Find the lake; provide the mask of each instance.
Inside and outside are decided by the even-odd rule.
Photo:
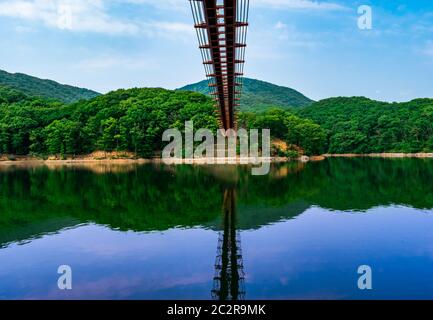
[[[0,166],[0,299],[392,299],[433,299],[433,159],[366,159],[328,159],[323,162],[274,164],[268,176],[250,176],[251,168],[244,166],[167,166],[152,164],[142,165]],[[63,265],[70,266],[72,273],[72,290],[59,290],[58,285],[58,268]],[[360,290],[358,286],[358,268],[363,265],[371,267],[372,290]]]

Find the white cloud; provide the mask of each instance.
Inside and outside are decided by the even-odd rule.
[[[89,32],[116,35],[124,35],[169,36],[193,33],[192,25],[173,21],[167,22],[123,20],[111,14],[109,10],[112,5],[138,5],[151,6],[158,10],[172,10],[177,13],[181,12],[186,13],[189,9],[188,0],[0,0],[0,16],[41,23],[48,27],[77,32]],[[250,0],[253,6],[277,9],[304,9],[327,10],[338,10],[344,8],[340,5],[329,2],[321,2],[314,0]]]
[[[121,3],[127,3],[141,5],[147,5],[162,10],[170,10],[180,12],[190,12],[190,8],[189,4],[187,0],[133,0],[112,0]]]
[[[279,21],[273,26],[274,30],[262,32],[261,37],[268,39],[276,39],[278,43],[284,42],[285,45],[292,47],[301,47],[305,48],[314,49],[324,44],[319,40],[321,38],[318,35],[304,32],[298,30],[295,25],[289,25]]]
[[[158,62],[152,59],[142,56],[133,56],[111,55],[105,55],[83,60],[76,64],[75,68],[81,69],[87,71],[93,69],[98,69],[102,70],[107,69],[138,70],[155,70],[160,67]]]
[[[179,37],[181,34],[182,36],[187,35],[191,39],[195,32],[193,26],[190,24],[172,22],[160,21],[150,21],[144,22],[141,26],[142,32],[151,37],[154,36],[163,37],[167,37],[169,38],[173,36]]]
[[[173,22],[161,22],[124,21],[109,14],[108,11],[110,5],[121,1],[117,0],[0,0],[0,16],[15,18],[30,21],[42,23],[49,27],[76,32],[87,32],[100,33],[114,35],[125,35],[169,36],[175,34],[190,32],[194,31],[191,25]],[[121,3],[128,3],[143,4],[149,2],[145,0],[125,0]],[[162,1],[168,4],[171,2],[166,0]]]
[[[4,16],[37,22],[41,22],[47,26],[60,29],[65,29],[78,32],[91,32],[113,34],[124,34],[126,33],[133,34],[138,32],[138,27],[132,23],[120,21],[109,16],[106,12],[106,1],[98,0],[8,0],[0,2],[0,16]]]
[[[341,5],[336,3],[319,1],[311,0],[251,0],[251,6],[274,8],[272,9],[299,9],[320,10],[343,10],[346,8]]]
[[[250,0],[251,6],[264,7],[275,9],[304,9],[327,10],[341,10],[345,8],[344,6],[335,3],[323,1],[313,0]],[[123,3],[142,4],[151,6],[157,9],[164,10],[172,10],[185,13],[185,12],[189,11],[189,5],[187,0],[111,0],[116,2]]]
[[[279,30],[287,28],[287,25],[285,24],[280,21],[278,21],[276,25],[273,27],[278,30]]]

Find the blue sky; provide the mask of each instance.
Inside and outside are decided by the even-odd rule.
[[[433,0],[368,0],[355,1],[332,0],[320,1],[298,0],[251,0],[250,25],[247,54],[246,76],[294,88],[314,99],[341,96],[363,95],[371,98],[389,101],[405,101],[420,97],[433,97]],[[21,72],[103,92],[119,88],[140,87],[163,87],[171,89],[204,79],[204,73],[192,23],[188,0],[0,0],[0,68],[10,72]],[[373,11],[373,29],[359,30],[357,9],[361,5],[370,5]]]

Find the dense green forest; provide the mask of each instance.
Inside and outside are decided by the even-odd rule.
[[[19,155],[35,155],[39,156],[58,155],[62,156],[88,154],[97,151],[130,151],[141,157],[150,157],[158,154],[166,144],[161,141],[163,131],[169,128],[184,129],[185,121],[193,120],[195,128],[208,128],[214,131],[218,128],[211,98],[201,94],[189,91],[174,91],[152,88],[119,90],[87,100],[81,100],[72,104],[66,104],[57,100],[32,96],[9,87],[0,85],[0,154]],[[274,147],[273,154],[294,157],[300,154],[315,155],[326,153],[433,152],[433,99],[420,99],[404,103],[390,103],[380,102],[361,97],[333,98],[320,101],[306,107],[289,110],[268,107],[264,112],[239,112],[238,117],[240,127],[261,129],[270,128],[273,139],[285,142],[286,148]]]
[[[361,97],[344,98],[340,97],[323,100],[297,111],[297,116],[308,118],[319,124],[327,132],[327,143],[325,148],[328,153],[371,153],[394,152],[414,153],[419,152],[433,152],[433,99],[418,99],[403,103],[389,103],[376,101]]]
[[[219,128],[211,99],[201,94],[187,91],[171,91],[163,89],[138,89],[120,90],[89,100],[83,100],[74,104],[67,105],[51,100],[30,97],[13,89],[0,86],[0,153],[6,154],[25,155],[29,154],[38,155],[74,155],[90,153],[97,150],[108,151],[131,151],[143,157],[150,157],[162,149],[165,145],[161,138],[164,131],[169,128],[184,130],[185,121],[193,120],[195,128],[208,128],[215,132]],[[240,113],[241,125],[248,128],[270,128],[273,136],[305,149],[307,154],[320,154],[325,144],[325,131],[310,120],[302,119],[285,111],[277,109],[271,109],[262,114]],[[297,156],[297,154],[284,154],[280,154]]]
[[[272,138],[281,139],[289,145],[289,149],[286,153],[280,153],[281,156],[287,156],[296,157],[299,153],[296,148],[290,149],[290,145],[302,148],[305,154],[310,155],[320,155],[326,150],[327,138],[326,131],[316,123],[309,119],[299,117],[286,110],[274,108],[261,113],[244,112],[238,114],[238,122],[239,126],[247,129],[262,128],[270,129]]]
[[[187,92],[177,92],[160,89],[140,89],[120,90],[89,100],[83,100],[71,105],[64,105],[58,102],[30,97],[10,88],[0,87],[0,153],[21,155],[32,154],[66,154],[70,155],[88,153],[98,150],[111,151],[132,151],[142,156],[152,156],[153,152],[163,148],[162,133],[168,128],[176,128],[183,129],[185,121],[192,120],[198,128],[204,127],[217,130],[217,123],[210,98],[197,93]]]
[[[283,109],[302,107],[310,105],[314,102],[313,101],[294,89],[276,85],[262,81],[248,78],[244,78],[243,82],[242,95],[241,111],[246,111],[259,112],[264,111],[269,108],[276,107]],[[209,89],[207,80],[206,80],[186,86],[178,90],[184,90],[198,92],[204,94],[209,94]]]
[[[53,99],[67,103],[71,103],[76,102],[82,99],[89,99],[97,96],[100,94],[91,90],[60,84],[51,80],[45,80],[19,73],[12,74],[2,70],[0,70],[0,85],[8,86],[8,87],[16,89],[31,96]]]

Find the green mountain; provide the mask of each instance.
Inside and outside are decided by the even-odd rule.
[[[161,138],[167,128],[182,128],[187,120],[193,120],[195,125],[200,128],[208,128],[216,131],[218,125],[211,99],[199,93],[182,91],[173,91],[151,88],[119,90],[87,100],[81,100],[73,104],[64,104],[55,100],[49,100],[38,97],[30,97],[14,89],[0,85],[0,162],[2,154],[24,155],[29,154],[67,154],[74,155],[90,153],[94,151],[132,151],[144,156],[152,156],[154,151],[160,151],[165,145]]]
[[[50,99],[28,94],[25,90],[4,85],[0,82],[0,154],[19,155],[35,154],[40,155],[73,155],[86,154],[95,151],[131,151],[141,156],[150,157],[160,152],[165,145],[161,140],[162,132],[169,127],[183,129],[184,121],[193,120],[195,127],[217,130],[218,125],[211,98],[193,91],[205,90],[206,82],[189,86],[190,91],[141,88],[115,91],[89,99],[82,99],[72,105],[53,99],[57,93],[54,89],[46,94]],[[275,109],[275,103],[263,104],[263,99],[277,101],[278,94],[272,94],[272,89],[281,93],[294,91],[255,80],[246,79],[246,100],[257,98],[258,102],[244,106],[244,110],[261,110],[257,113],[239,112],[239,125],[246,128],[271,129],[272,136],[302,149],[308,155],[327,153],[368,153],[399,152],[412,153],[433,151],[433,99],[418,99],[403,103],[391,103],[376,101],[363,97],[336,97],[314,102],[298,93],[309,105],[292,109],[287,105]],[[20,86],[32,88],[31,83],[47,90],[42,84],[50,83],[57,89],[65,89],[61,84],[22,75],[12,75],[2,72],[7,77],[17,77],[28,82]],[[284,150],[273,150],[280,155],[292,154],[292,149]],[[84,89],[74,88],[73,92],[79,92]]]
[[[270,107],[277,107],[285,109],[301,107],[307,106],[313,103],[314,101],[308,98],[296,90],[262,81],[248,78],[244,78],[243,87],[243,92],[241,104],[241,111],[263,111]],[[207,79],[203,81],[180,88],[179,90],[199,92],[205,94],[209,94],[209,89],[207,83]]]
[[[433,99],[416,99],[408,102],[398,103],[390,103],[377,101],[362,97],[339,97],[322,100],[295,112],[300,117],[310,119],[319,125],[328,132],[328,153],[367,153],[400,152],[412,153],[423,152],[431,152],[433,148]]]
[[[49,99],[54,99],[66,103],[72,103],[84,99],[90,99],[99,95],[97,92],[86,89],[61,84],[51,80],[45,80],[30,76],[25,74],[17,73],[12,74],[2,70],[0,70],[0,84],[20,91],[28,95],[41,97]]]

